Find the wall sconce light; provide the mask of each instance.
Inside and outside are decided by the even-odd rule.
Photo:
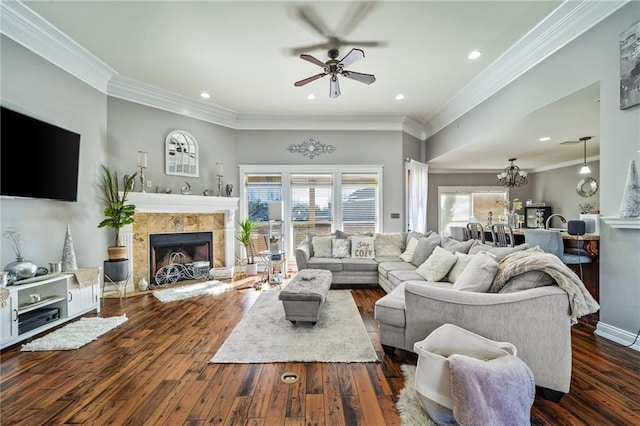
[[[511,163],[510,166],[506,167],[503,172],[497,174],[498,181],[497,184],[506,187],[519,187],[528,183],[527,176],[527,172],[521,170],[518,166],[514,164],[516,158],[512,158],[508,160]]]

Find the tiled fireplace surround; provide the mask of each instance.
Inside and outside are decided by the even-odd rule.
[[[188,232],[212,232],[213,248],[213,267],[233,268],[235,257],[234,247],[235,215],[238,208],[238,198],[189,195],[145,193],[129,193],[128,201],[136,206],[136,219],[134,224],[121,229],[121,237],[127,249],[127,257],[132,260],[130,264],[132,276],[131,282],[127,286],[129,291],[136,287],[137,283],[143,275],[150,283],[149,270],[149,235]]]

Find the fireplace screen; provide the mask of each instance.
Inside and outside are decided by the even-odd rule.
[[[194,233],[153,234],[149,236],[150,249],[150,280],[152,285],[169,285],[182,280],[201,278],[206,278],[213,260],[212,245],[212,232],[196,232]]]

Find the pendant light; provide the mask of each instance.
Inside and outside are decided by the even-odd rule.
[[[508,188],[513,187],[519,187],[528,183],[527,176],[527,172],[522,170],[515,164],[516,158],[511,158],[508,160],[510,163],[510,165],[504,169],[505,170],[497,175],[498,180],[497,184]]]
[[[587,166],[586,161],[586,142],[591,139],[590,135],[585,137],[581,137],[579,140],[583,142],[584,148],[584,156],[583,165],[580,170],[579,174],[590,174],[591,172],[590,168]]]

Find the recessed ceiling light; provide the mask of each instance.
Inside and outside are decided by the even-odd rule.
[[[203,91],[200,95],[201,98],[205,99],[209,99],[210,97],[210,95],[208,93],[204,92]]]
[[[395,96],[395,99],[399,101],[404,99],[406,97],[402,94],[399,94]]]
[[[467,57],[469,58],[467,59],[473,60],[477,59],[483,54],[478,50],[474,50],[469,53]]]
[[[309,94],[307,97],[308,100],[315,100],[316,98],[317,97],[313,94]]]
[[[541,142],[545,142],[551,140],[551,138],[547,136],[543,137],[540,137],[539,140]]]

